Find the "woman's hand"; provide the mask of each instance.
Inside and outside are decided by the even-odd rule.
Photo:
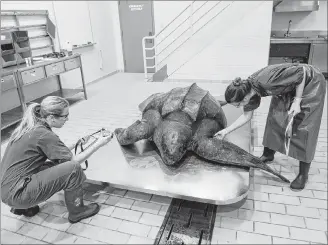
[[[105,145],[109,142],[110,142],[113,137],[113,133],[109,131],[105,130],[103,131],[101,131],[101,133],[97,141],[98,146],[100,147]]]
[[[301,103],[301,98],[295,98],[293,103],[292,104],[288,113],[290,115],[292,115],[293,113],[294,116],[301,112],[300,101]]]
[[[97,139],[94,144],[90,144],[85,150],[77,155],[73,156],[72,160],[76,161],[79,163],[81,163],[88,159],[89,157],[101,147],[107,144],[113,137],[113,133],[109,131],[105,130],[101,130],[101,131],[98,137],[94,136],[88,136],[84,137],[79,140],[82,144],[84,144],[92,137],[98,138]],[[82,140],[83,138],[83,142]]]
[[[223,140],[228,133],[229,132],[225,129],[224,129],[220,131],[215,134],[214,137],[219,138],[217,139]]]

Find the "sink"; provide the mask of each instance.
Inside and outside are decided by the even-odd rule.
[[[318,38],[321,38],[327,41],[327,36],[322,35],[318,35]]]

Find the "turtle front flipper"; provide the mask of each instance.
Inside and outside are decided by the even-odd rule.
[[[143,139],[147,139],[153,136],[155,129],[162,120],[160,113],[156,110],[147,110],[143,115],[142,121],[138,120],[127,128],[126,129],[120,128],[115,129],[115,133],[118,141],[120,145],[127,145],[132,144],[138,141]]]

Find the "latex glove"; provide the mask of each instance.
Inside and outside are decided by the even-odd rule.
[[[219,138],[217,139],[223,140],[228,133],[227,130],[224,129],[220,131],[215,134],[214,137]]]
[[[301,103],[301,98],[295,98],[294,101],[291,106],[289,112],[288,110],[288,115],[292,115],[293,114],[294,116],[301,112],[300,101]]]

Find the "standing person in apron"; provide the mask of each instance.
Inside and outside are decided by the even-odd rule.
[[[284,64],[270,65],[258,71],[245,80],[238,78],[233,81],[227,88],[225,94],[225,98],[228,103],[238,107],[243,106],[245,112],[232,125],[216,133],[215,137],[222,139],[229,133],[242,126],[252,118],[254,110],[259,107],[261,101],[261,97],[272,96],[271,103],[267,119],[263,140],[264,151],[260,159],[264,162],[273,161],[275,152],[286,154],[295,159],[299,160],[299,173],[295,180],[291,183],[291,189],[300,190],[304,188],[307,181],[310,165],[314,157],[322,116],[326,91],[326,82],[322,73],[316,68],[310,65],[304,64],[286,63]],[[292,127],[292,135],[289,149],[289,153],[286,153],[285,146],[285,131],[291,116],[294,116],[294,121]]]
[[[107,144],[112,139],[112,133],[100,136],[96,142],[79,154],[74,157],[71,151],[75,146],[66,146],[52,130],[52,128],[60,128],[65,124],[68,119],[69,113],[69,102],[63,98],[55,96],[48,96],[40,104],[34,103],[29,105],[23,117],[21,122],[12,134],[2,160],[0,167],[1,193],[1,200],[6,204],[12,208],[11,212],[17,215],[23,215],[29,217],[36,215],[39,211],[39,204],[45,201],[59,191],[64,190],[65,202],[69,213],[68,219],[71,223],[75,223],[81,220],[97,214],[100,208],[97,203],[92,203],[88,205],[84,205],[83,200],[83,192],[82,185],[86,177],[80,165],[82,163],[101,147]],[[84,142],[85,144],[89,137],[85,138]]]

